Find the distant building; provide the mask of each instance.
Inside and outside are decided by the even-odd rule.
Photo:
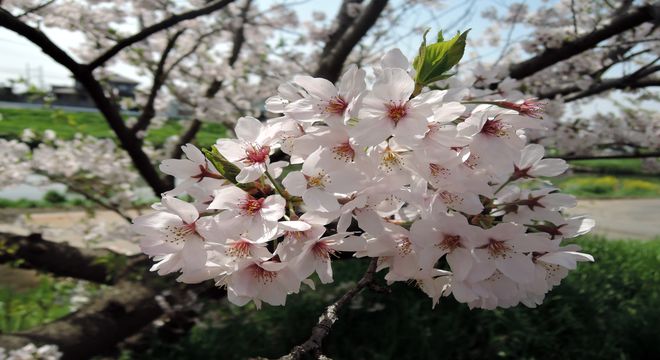
[[[50,103],[54,105],[91,108],[95,108],[94,102],[87,92],[82,84],[75,80],[73,86],[59,85],[53,85],[48,95],[54,100]],[[106,79],[102,80],[106,89],[111,91],[118,100],[127,99],[135,100],[135,89],[139,83],[135,81],[117,74],[111,74]],[[26,93],[18,94],[14,93],[11,87],[0,87],[0,101],[32,103],[45,103],[43,98],[35,98]]]

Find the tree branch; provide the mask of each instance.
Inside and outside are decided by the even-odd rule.
[[[140,284],[127,281],[122,281],[115,286],[105,290],[100,297],[94,300],[82,309],[53,322],[34,329],[9,335],[0,335],[0,347],[7,349],[14,349],[32,343],[57,345],[63,356],[63,360],[88,359],[99,354],[113,350],[117,343],[134,334],[159,317],[164,313],[156,299],[157,292],[151,288]]]
[[[0,8],[0,25],[26,38],[41,48],[44,53],[69,70],[77,81],[83,85],[99,110],[102,114],[119,140],[123,149],[127,151],[139,173],[157,195],[170,189],[172,184],[160,177],[150,159],[142,149],[141,142],[126,126],[117,107],[107,97],[101,85],[93,75],[90,68],[77,62],[56,45],[42,32],[24,23],[4,9]]]
[[[115,282],[119,274],[115,274],[98,260],[115,256],[126,256],[106,249],[90,249],[74,247],[64,243],[55,242],[43,239],[40,234],[32,234],[25,236],[7,233],[0,233],[0,244],[2,244],[0,255],[0,263],[17,262],[19,267],[35,269],[48,272],[56,276],[70,277],[105,284],[111,284]],[[132,265],[144,265],[146,257],[139,255],[130,257],[128,262]]]
[[[217,0],[202,8],[174,15],[158,23],[152,25],[143,29],[139,32],[120,41],[94,60],[88,65],[90,70],[93,70],[103,64],[118,53],[123,49],[145,39],[146,38],[155,33],[171,27],[183,21],[193,19],[197,17],[209,14],[223,8],[235,0]]]
[[[17,14],[17,18],[20,18],[43,9],[54,3],[57,0],[49,0],[41,4],[35,6],[26,10],[22,13],[18,15]]]
[[[357,43],[366,35],[369,30],[377,21],[389,0],[371,0],[365,7],[361,13],[349,28],[344,33],[332,48],[325,57],[321,58],[319,65],[314,74],[315,77],[321,77],[333,82],[337,81],[346,60]]]
[[[562,156],[557,158],[563,159],[568,161],[573,160],[586,160],[609,159],[627,159],[650,158],[660,158],[660,152],[652,152],[648,153],[626,154],[614,155],[594,156],[590,156],[586,155],[582,156],[577,155],[573,156]]]
[[[660,17],[660,4],[656,4],[643,6],[637,8],[633,11],[619,16],[615,18],[606,26],[600,29],[579,37],[571,41],[566,41],[558,48],[547,49],[542,53],[520,63],[510,66],[510,77],[520,80],[557,63],[594,47],[600,42],[613,36],[636,27],[646,22],[654,21],[655,23]]]
[[[338,312],[346,305],[360,292],[366,287],[373,283],[377,265],[378,258],[372,258],[365,273],[356,286],[347,292],[331,305],[327,307],[321,316],[318,323],[312,329],[310,338],[302,344],[294,347],[289,354],[279,358],[282,360],[294,360],[301,359],[306,354],[316,352],[321,350],[323,340],[329,333],[333,325],[338,319]]]
[[[630,75],[615,79],[604,80],[577,94],[565,98],[565,102],[571,102],[601,93],[613,89],[633,89],[645,87],[656,86],[659,80],[655,78],[645,79],[645,77],[651,75],[660,70],[660,66],[652,66],[642,71],[636,72]]]
[[[244,30],[252,0],[247,0],[241,11],[241,25],[234,31],[233,43],[231,53],[228,59],[228,64],[231,68],[237,62],[241,51],[245,42],[245,37]],[[183,153],[182,146],[193,141],[202,126],[201,120],[193,119],[192,121],[181,136],[177,144],[170,155],[172,158],[177,159],[181,157]],[[205,97],[209,99],[215,97],[222,87],[223,81],[218,79],[214,79],[205,92]]]
[[[152,85],[147,100],[137,121],[131,129],[132,133],[137,133],[138,131],[145,130],[155,115],[154,104],[159,91],[165,82],[165,65],[170,52],[174,49],[177,40],[185,31],[185,29],[181,29],[174,34],[168,41],[163,52],[154,72]]]

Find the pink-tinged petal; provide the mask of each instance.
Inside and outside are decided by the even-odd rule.
[[[428,248],[436,245],[440,239],[440,235],[435,227],[436,222],[432,220],[426,220],[422,219],[424,220],[419,220],[413,223],[410,229],[410,233],[411,235],[410,240],[415,244],[423,248]]]
[[[259,164],[253,164],[255,165],[250,165],[243,168],[236,177],[236,181],[243,184],[248,183],[255,181],[261,177],[265,170],[263,165]]]
[[[468,286],[469,284],[464,282],[456,281],[451,283],[451,292],[457,301],[464,303],[470,302],[478,299],[478,297],[472,289]]]
[[[545,153],[545,150],[543,146],[538,144],[530,144],[522,149],[521,156],[518,167],[522,169],[530,167],[537,163],[542,158]]]
[[[307,246],[304,251],[299,254],[294,260],[292,265],[292,269],[299,279],[304,279],[308,277],[315,271],[316,261],[315,257],[310,250],[310,246]]]
[[[252,298],[256,296],[259,290],[260,289],[256,286],[257,280],[253,271],[252,264],[249,263],[246,267],[236,272],[232,273],[230,280],[228,284],[228,288],[233,289],[235,293],[239,296],[244,296]]]
[[[543,159],[538,162],[528,173],[533,176],[538,177],[552,177],[560,175],[565,172],[568,168],[568,164],[562,159]]]
[[[446,255],[447,260],[452,272],[457,280],[462,280],[466,279],[471,269],[474,262],[472,255],[469,250],[462,248],[457,248],[451,252]]]
[[[392,134],[397,137],[397,141],[400,142],[403,140],[416,139],[421,139],[424,135],[428,129],[428,121],[423,116],[419,116],[416,114],[411,114],[399,120]]]
[[[223,156],[228,160],[232,162],[238,162],[246,157],[246,153],[242,143],[240,141],[233,139],[219,139],[214,146],[220,153]]]
[[[339,83],[338,90],[340,95],[346,97],[345,100],[350,101],[350,99],[356,96],[366,88],[365,78],[367,73],[362,69],[360,69],[353,64],[348,67],[348,69],[342,76]]]
[[[263,286],[258,296],[262,300],[267,303],[274,306],[279,306],[284,305],[286,301],[287,291],[284,286],[280,284],[276,281],[273,281]]]
[[[135,232],[146,235],[150,233],[160,233],[161,229],[171,225],[177,226],[182,224],[182,221],[180,217],[171,213],[163,211],[160,211],[140,216],[134,219],[132,228]]]
[[[312,226],[308,223],[304,221],[280,221],[279,224],[280,228],[287,231],[305,231],[311,229]]]
[[[328,180],[325,188],[327,191],[335,193],[344,193],[344,194],[359,190],[361,187],[362,180],[364,180],[364,176],[360,173],[353,169],[346,169],[332,172],[328,174],[329,182]]]
[[[311,121],[317,119],[318,113],[316,105],[319,101],[311,99],[301,99],[286,105],[284,111],[287,115],[292,118],[299,121]]]
[[[207,258],[207,254],[204,248],[204,244],[203,240],[199,237],[195,236],[189,236],[186,240],[182,250],[182,255],[185,263],[184,268],[184,272],[186,268],[197,269],[202,268],[206,264]]]
[[[511,253],[506,258],[496,260],[496,267],[506,276],[512,280],[519,283],[528,283],[532,281],[534,276],[534,264],[529,256],[515,253]]]
[[[381,59],[381,68],[397,68],[401,69],[406,70],[410,67],[410,63],[404,54],[403,54],[399,48],[395,48],[388,51]]]
[[[184,153],[186,154],[187,158],[194,162],[198,164],[203,164],[206,162],[206,158],[202,152],[195,146],[192,144],[187,144],[181,147]]]
[[[262,218],[268,221],[276,221],[283,217],[285,212],[286,200],[282,196],[278,195],[271,195],[266,198],[263,203],[261,210],[261,214]]]
[[[385,234],[385,226],[384,221],[375,211],[371,210],[359,210],[355,212],[355,217],[361,229],[363,230],[371,236],[376,237],[380,236]]]
[[[361,120],[351,131],[352,136],[356,144],[362,147],[373,146],[377,145],[385,140],[390,136],[391,136],[394,130],[394,123],[388,119],[384,118],[366,118]]]
[[[290,173],[283,179],[282,183],[285,187],[286,191],[295,196],[302,196],[307,189],[307,181],[303,173],[299,171],[295,171]]]
[[[378,78],[373,86],[373,95],[388,102],[388,101],[403,102],[407,102],[414,90],[415,82],[405,70],[397,68],[387,68],[382,71],[382,75]]]
[[[230,302],[238,306],[243,306],[250,302],[252,300],[250,297],[242,296],[237,295],[237,294],[233,288],[229,287],[228,286],[227,293],[227,297]]]
[[[313,211],[331,212],[339,210],[340,206],[338,202],[335,197],[331,194],[327,192],[320,189],[315,188],[311,188],[304,192],[302,197],[307,209]]]
[[[333,274],[331,264],[331,259],[324,259],[326,260],[316,262],[316,271],[322,284],[327,284],[333,282]]]
[[[591,255],[577,252],[560,251],[560,252],[549,253],[542,256],[537,259],[544,262],[561,266],[573,271],[577,266],[577,261],[589,261],[593,262],[595,260]]]
[[[300,75],[294,77],[294,82],[302,87],[311,95],[317,98],[322,99],[328,99],[333,97],[337,95],[337,90],[333,84],[329,81],[325,79],[321,78],[314,78],[310,76],[304,76]]]
[[[214,199],[209,206],[208,209],[216,209],[220,210],[227,209],[234,209],[238,208],[238,204],[242,201],[247,197],[247,193],[241,189],[233,185],[230,185],[222,187],[214,192],[215,196]]]
[[[165,196],[161,201],[166,208],[171,211],[177,215],[187,224],[191,224],[195,222],[198,218],[199,214],[195,206],[189,203],[179,199],[173,197],[169,197]]]
[[[188,178],[195,175],[199,174],[200,170],[198,165],[188,160],[180,159],[166,159],[161,162],[159,168],[163,173],[174,176],[178,178]]]
[[[237,138],[249,143],[255,143],[257,139],[262,131],[263,125],[260,121],[253,117],[248,116],[239,118],[237,122],[235,127],[235,131]]]
[[[343,239],[338,240],[336,243],[330,246],[333,249],[339,251],[349,251],[347,252],[363,251],[367,249],[367,244],[365,239],[361,237],[355,236],[350,236]]]

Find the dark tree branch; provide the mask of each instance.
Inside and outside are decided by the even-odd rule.
[[[354,22],[355,17],[349,16],[348,10],[351,4],[361,4],[364,0],[343,0],[333,24],[334,31],[329,35],[326,41],[320,57],[322,59],[330,55],[331,52],[341,38]]]
[[[26,38],[41,48],[43,52],[54,60],[68,69],[72,74],[85,88],[92,99],[131,158],[135,167],[143,178],[157,195],[171,188],[171,184],[161,178],[146,153],[142,150],[141,141],[126,126],[117,107],[108,98],[98,80],[94,77],[90,68],[77,62],[56,45],[42,32],[22,22],[4,9],[0,8],[0,25]]]
[[[4,252],[0,252],[0,263],[17,262],[19,267],[35,269],[48,272],[56,276],[70,277],[99,283],[110,284],[115,282],[119,274],[115,274],[102,264],[99,260],[117,256],[125,256],[106,249],[90,249],[73,247],[65,243],[55,242],[43,239],[40,234],[33,234],[26,236],[4,233],[0,233],[0,241]],[[129,257],[128,263],[136,265],[144,265],[146,257],[139,255]]]
[[[250,7],[252,3],[252,0],[247,0],[241,11],[241,25],[234,31],[233,43],[231,53],[228,59],[228,64],[231,68],[238,61],[240,53],[246,40],[244,32]],[[193,119],[180,138],[179,141],[172,150],[171,157],[177,159],[181,157],[183,153],[182,146],[193,141],[202,126],[200,119]],[[222,87],[223,81],[220,79],[214,79],[205,92],[205,97],[209,99],[215,97]]]
[[[48,1],[28,9],[27,9],[22,13],[18,15],[17,14],[17,18],[20,18],[43,9],[49,6],[55,2],[57,0],[48,0]]]
[[[180,138],[177,144],[172,150],[170,157],[176,159],[180,158],[183,154],[182,146],[186,145],[194,140],[202,125],[201,121],[197,119],[193,119],[180,137]]]
[[[314,74],[315,77],[321,77],[333,82],[337,82],[343,67],[344,63],[353,49],[369,30],[377,21],[389,0],[371,0],[365,7],[350,27],[344,33],[327,54],[327,55],[320,59],[320,63]]]
[[[102,295],[80,310],[67,316],[38,328],[9,335],[0,335],[0,347],[7,349],[15,349],[31,343],[57,345],[63,356],[63,360],[89,359],[96,355],[113,350],[117,343],[134,334],[162,315],[163,311],[156,300],[157,292],[151,288],[134,282],[122,281],[115,286],[105,290]]]
[[[571,102],[615,89],[635,89],[645,87],[657,86],[659,80],[656,78],[645,79],[645,77],[651,75],[660,70],[660,66],[652,66],[642,71],[636,72],[630,75],[615,79],[604,80],[579,93],[565,98],[565,102]]]
[[[171,38],[169,38],[153,73],[153,82],[147,100],[137,121],[131,129],[133,133],[146,129],[155,115],[155,109],[154,107],[155,101],[160,90],[166,80],[166,74],[165,67],[169,54],[174,48],[178,39],[185,31],[185,29],[181,29],[174,34]]]
[[[606,26],[600,29],[579,37],[574,40],[565,42],[558,48],[547,49],[542,53],[520,63],[510,66],[510,77],[517,79],[522,79],[532,75],[535,73],[594,47],[600,42],[618,34],[634,28],[646,22],[657,22],[660,17],[660,4],[642,6],[637,8],[633,11],[626,13],[615,18]]]
[[[377,265],[378,258],[372,258],[365,273],[356,286],[344,294],[336,301],[331,305],[327,307],[319,319],[319,322],[312,329],[310,338],[302,344],[294,347],[289,354],[279,358],[282,360],[295,360],[300,359],[307,354],[314,353],[321,350],[323,340],[329,333],[333,325],[338,319],[338,312],[346,305],[360,292],[366,287],[370,286],[374,281],[374,277]]]
[[[608,159],[628,159],[651,158],[660,158],[660,152],[651,152],[649,153],[623,154],[615,155],[592,156],[586,155],[582,156],[576,155],[557,157],[568,161],[573,160],[585,160]]]
[[[217,0],[200,9],[193,10],[180,14],[173,15],[166,19],[143,29],[139,32],[120,41],[89,64],[89,69],[93,70],[103,64],[118,53],[125,48],[143,40],[153,34],[173,26],[183,21],[193,19],[200,16],[206,15],[219,10],[230,4],[234,0]]]

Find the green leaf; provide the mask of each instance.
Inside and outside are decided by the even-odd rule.
[[[211,150],[205,149],[201,149],[206,157],[213,165],[223,177],[234,184],[238,185],[238,182],[236,181],[236,177],[240,171],[238,167],[232,163],[219,153],[219,152],[215,147],[211,147]]]
[[[442,32],[438,33],[437,42],[429,45],[425,44],[428,30],[424,33],[422,43],[420,47],[418,55],[413,62],[413,66],[416,71],[416,83],[423,85],[427,85],[437,81],[446,79],[454,74],[446,74],[450,70],[460,61],[464,54],[467,36],[470,30],[458,34],[445,42]]]

